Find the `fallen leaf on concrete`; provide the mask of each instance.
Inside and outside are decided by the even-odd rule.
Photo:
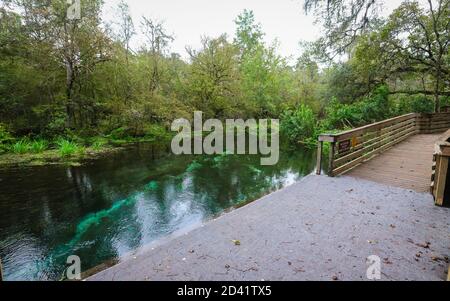
[[[232,240],[232,241],[236,246],[240,246],[241,244],[242,243],[238,240]]]
[[[447,260],[445,258],[437,256],[433,256],[430,258],[434,261],[439,262],[437,261],[442,261],[447,262]]]
[[[417,246],[427,249],[429,249],[431,244],[430,242],[426,242],[425,244],[421,244],[421,243],[416,244]]]

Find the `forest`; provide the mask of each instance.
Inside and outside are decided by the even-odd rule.
[[[299,8],[299,16],[312,13],[323,28],[323,35],[314,42],[302,42],[298,57],[294,60],[279,55],[277,42],[267,43],[257,15],[246,9],[235,18],[235,35],[202,36],[200,49],[186,48],[189,58],[184,60],[180,54],[169,52],[174,38],[162,21],[142,16],[141,20],[132,20],[129,6],[123,1],[117,6],[114,25],[101,20],[103,5],[101,0],[81,0],[81,19],[70,20],[66,18],[67,0],[1,0],[0,5],[0,153],[26,154],[56,149],[61,156],[69,156],[86,148],[99,149],[108,144],[142,141],[165,143],[171,138],[170,125],[177,118],[192,119],[194,111],[202,111],[205,118],[280,118],[282,141],[291,145],[313,145],[320,133],[350,128],[412,112],[438,112],[450,103],[450,53],[450,0],[404,1],[387,18],[380,14],[384,0],[306,0]],[[145,36],[145,46],[135,50],[130,43],[137,32]],[[300,29],[292,28],[292,35],[300,35]]]

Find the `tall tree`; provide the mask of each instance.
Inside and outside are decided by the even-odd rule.
[[[256,23],[253,11],[245,9],[235,20],[235,23],[237,27],[234,42],[240,49],[241,57],[245,56],[246,54],[251,53],[257,49],[262,43],[263,34],[260,23]]]
[[[322,24],[325,30],[324,36],[318,41],[318,45],[320,46],[324,56],[328,59],[332,59],[349,51],[354,44],[358,36],[362,33],[366,32],[371,28],[378,23],[378,14],[383,0],[304,0],[304,9],[305,13],[315,12],[318,23]]]
[[[202,38],[202,48],[198,51],[187,48],[192,63],[191,68],[189,85],[193,93],[194,105],[197,109],[204,111],[208,117],[223,117],[230,113],[233,108],[236,109],[237,95],[238,89],[237,80],[239,79],[237,55],[237,48],[228,42],[225,34],[217,38]]]
[[[434,95],[435,111],[440,111],[440,97],[450,95],[449,87],[450,79],[449,47],[450,39],[450,24],[449,20],[450,10],[450,0],[427,0],[425,5],[415,1],[406,1],[390,16],[385,25],[373,33],[361,39],[356,50],[356,58],[360,61],[359,68],[363,68],[372,73],[376,72],[377,76],[371,79],[382,83],[388,80],[396,80],[406,75],[420,79],[421,85],[413,85],[401,90],[393,90],[392,93],[416,94]]]
[[[150,82],[149,87],[150,92],[153,93],[159,86],[161,78],[162,71],[160,67],[160,61],[164,56],[168,49],[169,44],[174,40],[173,36],[168,33],[164,27],[164,23],[160,21],[151,19],[146,17],[142,17],[141,28],[142,26],[142,31],[146,39],[146,50],[150,56],[151,61],[152,61]]]
[[[122,0],[118,5],[118,19],[117,23],[118,27],[118,32],[117,36],[122,45],[125,49],[126,53],[126,60],[128,64],[129,53],[131,49],[130,44],[132,38],[136,33],[133,21],[130,12],[128,4]]]

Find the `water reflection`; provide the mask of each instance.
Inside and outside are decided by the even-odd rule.
[[[144,144],[79,167],[69,167],[53,166],[0,170],[0,252],[7,280],[44,279],[60,279],[64,271],[67,256],[74,254],[81,257],[83,271],[110,259],[116,258],[175,231],[203,221],[230,208],[258,198],[265,194],[291,184],[313,171],[315,163],[314,151],[281,152],[280,162],[275,166],[260,166],[259,157],[227,155],[217,156],[167,156],[153,160],[153,151]]]

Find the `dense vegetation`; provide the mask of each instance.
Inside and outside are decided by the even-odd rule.
[[[205,118],[280,118],[285,141],[296,143],[312,143],[319,132],[357,126],[408,112],[433,112],[448,104],[450,92],[449,18],[450,14],[449,0],[429,1],[406,1],[387,19],[379,18],[375,8],[381,1],[309,0],[305,1],[305,12],[315,12],[326,30],[326,35],[314,43],[303,43],[303,50],[295,64],[277,54],[277,43],[266,44],[263,40],[264,35],[252,12],[247,10],[236,17],[236,36],[203,37],[201,49],[187,49],[190,57],[188,61],[168,50],[173,39],[161,22],[144,17],[135,25],[124,2],[119,5],[115,24],[106,24],[101,20],[102,0],[82,0],[82,19],[69,21],[66,17],[67,4],[65,0],[2,0],[0,10],[0,150],[18,153],[41,152],[50,147],[58,148],[63,157],[83,150],[83,145],[99,148],[109,141],[145,140],[165,143],[170,137],[169,129],[172,120],[183,117],[191,119],[195,110],[203,111]],[[139,30],[145,38],[145,46],[140,49],[132,49],[129,43]]]

